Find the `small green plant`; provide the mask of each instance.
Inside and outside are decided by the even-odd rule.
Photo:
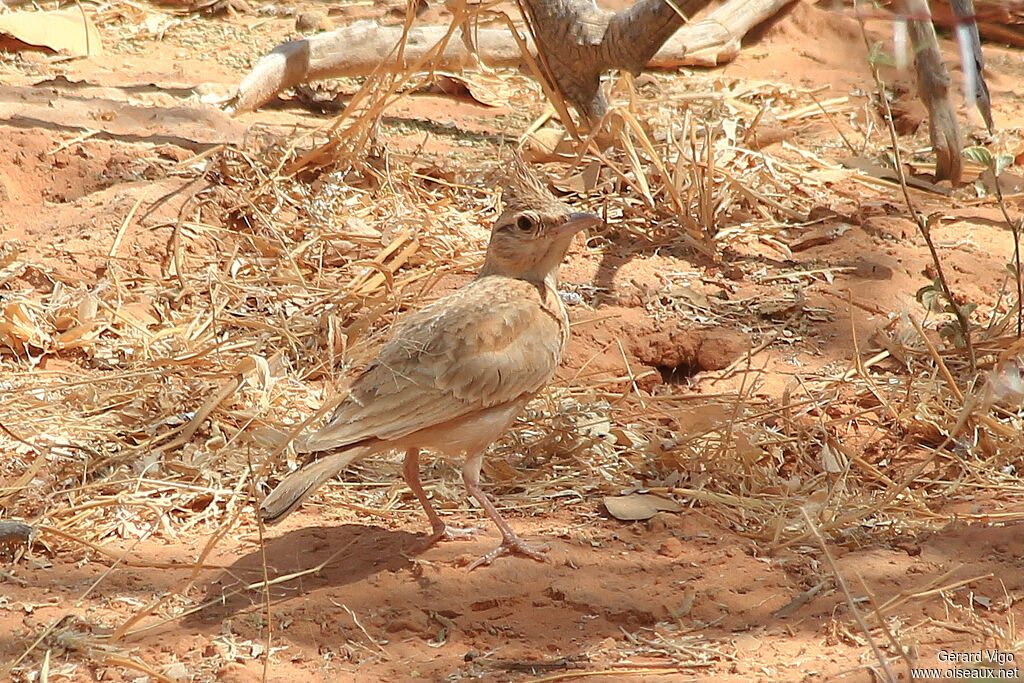
[[[1022,219],[1014,220],[1010,217],[1006,207],[999,182],[1000,173],[1013,163],[1014,159],[1013,155],[1003,154],[993,155],[987,148],[980,146],[971,146],[962,151],[963,156],[984,166],[992,173],[992,184],[994,188],[997,201],[1005,221],[1011,230],[1014,240],[1014,258],[1013,263],[1007,265],[1008,269],[1013,277],[1016,285],[1017,328],[1016,335],[1019,339],[1022,335],[1022,300],[1024,296],[1024,287],[1021,276],[1020,237]]]
[[[938,329],[940,336],[950,341],[958,348],[966,347],[967,340],[958,320],[969,320],[971,315],[977,306],[976,303],[971,302],[954,307],[944,295],[941,281],[936,278],[933,282],[920,288],[916,293],[915,298],[930,312],[951,314],[956,318],[940,325]]]
[[[896,63],[892,55],[885,51],[881,41],[876,41],[871,44],[868,57],[868,61],[870,65],[876,68],[883,67],[894,67]]]

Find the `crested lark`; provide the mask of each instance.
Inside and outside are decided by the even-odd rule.
[[[482,459],[487,446],[504,432],[528,401],[551,380],[561,360],[569,333],[568,318],[556,289],[557,271],[576,232],[602,223],[595,215],[572,212],[568,206],[554,197],[517,158],[505,191],[505,210],[494,224],[482,270],[472,283],[402,319],[375,359],[357,378],[327,424],[300,442],[297,449],[311,455],[303,466],[286,476],[262,502],[259,513],[268,524],[281,520],[322,484],[358,458],[381,451],[406,450],[403,476],[427,514],[433,531],[423,545],[454,535],[432,506],[418,478],[420,448],[466,457],[461,472],[466,487],[501,531],[503,543],[469,567],[487,564],[503,552],[514,551],[542,561],[544,549],[532,548],[512,531],[479,485]]]

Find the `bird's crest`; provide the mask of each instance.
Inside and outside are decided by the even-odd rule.
[[[553,210],[557,213],[568,208],[552,194],[544,180],[531,170],[517,151],[513,151],[512,158],[509,168],[501,182],[504,208],[506,212],[528,209],[540,212],[547,210]]]

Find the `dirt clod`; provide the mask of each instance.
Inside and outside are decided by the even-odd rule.
[[[679,383],[701,371],[723,369],[737,359],[747,348],[746,336],[733,330],[721,329],[692,329],[681,326],[655,327],[651,325],[649,330],[633,332],[632,352],[642,363],[658,370],[665,383]]]

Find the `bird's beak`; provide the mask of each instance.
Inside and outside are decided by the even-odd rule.
[[[579,231],[602,225],[604,221],[594,214],[578,212],[574,212],[569,214],[568,220],[553,230],[555,237],[560,237],[572,235]]]

